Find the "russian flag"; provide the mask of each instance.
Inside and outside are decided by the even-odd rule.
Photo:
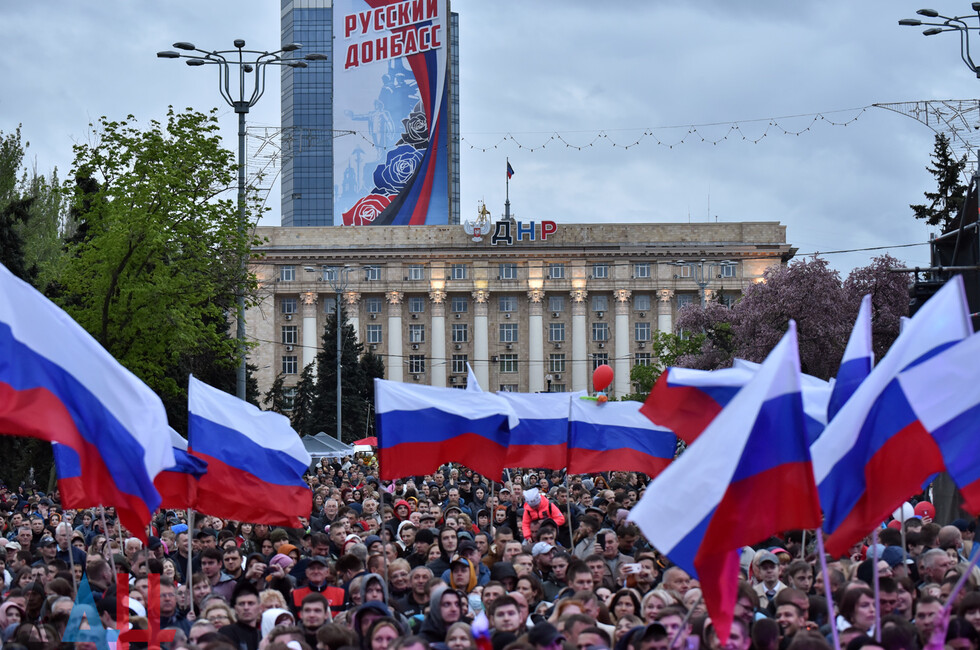
[[[897,381],[901,387],[903,396],[924,428],[931,432],[942,453],[946,469],[964,497],[964,508],[972,513],[980,513],[980,447],[977,436],[980,428],[980,333],[974,335],[899,374]]]
[[[430,473],[446,462],[459,462],[478,473],[498,480],[504,468],[511,428],[520,422],[507,401],[492,393],[428,386],[418,386],[376,378],[375,383],[376,425],[381,479],[386,480]]]
[[[552,469],[564,469],[567,463],[570,401],[586,395],[585,391],[570,393],[512,393],[502,392],[496,393],[508,402],[520,421],[511,431],[505,463],[505,467],[530,467]]]
[[[181,435],[171,428],[170,433],[176,464],[158,474],[154,482],[162,498],[161,508],[173,508],[177,509],[198,508],[197,502],[198,482],[201,476],[207,472],[208,465],[204,460],[191,455],[188,451],[188,443]]]
[[[168,426],[164,406],[157,395],[120,364],[77,323],[37,291],[0,264],[0,434],[24,436],[59,443],[71,452],[60,455],[73,463],[71,480],[64,484],[69,491],[63,495],[68,502],[87,507],[101,504],[115,507],[124,526],[134,535],[143,536],[151,514],[159,505],[161,499],[152,482],[161,469],[173,465],[174,459],[167,437]]]
[[[795,321],[791,321],[787,332],[745,388],[736,395],[696,441],[679,458],[652,482],[629,516],[658,550],[701,581],[705,602],[722,643],[728,638],[738,586],[740,560],[736,549],[759,542],[782,530],[818,527],[822,518],[807,444]]]
[[[871,294],[863,297],[854,327],[848,341],[831,393],[827,411],[827,420],[831,420],[872,370],[874,358],[872,343],[872,309]]]
[[[189,453],[207,462],[207,470],[198,481],[198,503],[201,510],[208,514],[234,520],[292,527],[300,527],[298,517],[308,517],[312,507],[312,493],[302,476],[313,460],[286,417],[274,412],[265,411],[190,376],[188,395],[189,424]]]
[[[571,399],[570,403],[567,472],[571,474],[592,473],[613,470],[642,472],[652,477],[660,473],[674,458],[677,439],[673,432],[655,425],[640,412],[635,401],[600,403],[587,399]]]
[[[924,479],[943,469],[943,459],[937,444],[910,407],[902,404],[900,387],[892,382],[901,371],[935,355],[973,333],[961,276],[952,279],[926,303],[906,325],[888,352],[859,386],[812,446],[813,466],[825,515],[824,531],[829,535],[825,545],[829,553],[840,555],[881,521],[911,494],[918,492]]]

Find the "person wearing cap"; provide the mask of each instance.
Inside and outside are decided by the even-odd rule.
[[[543,541],[538,541],[532,547],[531,553],[534,567],[534,572],[540,579],[544,580],[548,577],[551,571],[551,561],[556,548],[553,544]]]
[[[769,551],[759,551],[753,559],[754,574],[758,581],[754,588],[760,599],[760,608],[766,610],[777,593],[787,587],[779,579],[779,561],[775,554]]]
[[[37,544],[37,548],[43,562],[47,564],[56,558],[57,550],[57,545],[55,539],[49,535],[45,535],[38,540]]]
[[[552,519],[559,527],[565,523],[565,516],[558,507],[551,503],[549,499],[535,487],[523,493],[525,501],[522,518],[522,532],[525,540],[531,540],[538,529],[542,521],[546,519]]]
[[[450,563],[450,568],[447,570],[448,574],[448,583],[451,588],[459,590],[467,594],[471,593],[477,586],[477,574],[475,566],[471,561],[463,557],[459,554],[456,554]]]
[[[305,572],[306,582],[305,586],[294,589],[292,594],[293,606],[297,611],[302,605],[303,600],[309,593],[322,593],[327,600],[333,613],[339,613],[343,608],[346,595],[343,588],[329,584],[329,560],[322,556],[314,556],[307,561]]]
[[[542,622],[535,625],[528,633],[528,642],[534,646],[539,650],[563,650],[564,635],[552,624],[548,622]]]
[[[426,565],[428,552],[435,539],[431,529],[427,527],[422,527],[415,534],[414,541],[409,553],[405,558],[413,568]]]
[[[469,562],[475,572],[477,581],[473,588],[478,585],[482,586],[490,581],[490,569],[481,561],[482,557],[475,543],[469,540],[464,540],[458,542],[456,556]],[[452,566],[443,572],[440,577],[446,584],[451,584],[450,580],[451,576]],[[465,590],[468,593],[473,590],[470,588]],[[460,585],[454,585],[460,588],[464,588]]]
[[[638,628],[632,633],[629,636],[628,646],[630,650],[668,650],[671,640],[665,627],[661,623],[654,622],[644,627]]]

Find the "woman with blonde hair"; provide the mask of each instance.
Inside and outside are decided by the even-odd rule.
[[[658,612],[665,607],[679,603],[668,591],[659,588],[651,591],[645,595],[642,601],[642,616],[646,624],[653,623]]]

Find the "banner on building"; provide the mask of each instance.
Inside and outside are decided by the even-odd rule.
[[[449,208],[448,175],[448,108],[447,61],[449,17],[447,0],[333,0],[334,45],[333,55],[334,130],[352,130],[356,134],[334,138],[334,223],[346,225],[412,225],[448,223]]]

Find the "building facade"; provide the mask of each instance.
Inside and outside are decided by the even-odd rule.
[[[460,226],[429,226],[381,228],[258,228],[257,235],[266,243],[256,248],[253,269],[259,281],[259,302],[247,312],[247,335],[257,344],[248,361],[258,367],[259,388],[264,394],[280,372],[287,387],[294,386],[304,367],[314,361],[328,317],[340,299],[361,343],[384,359],[388,380],[464,388],[469,363],[483,389],[529,392],[591,389],[592,370],[605,362],[615,370],[612,395],[631,393],[629,378],[631,366],[653,361],[652,340],[657,330],[672,331],[678,308],[703,299],[730,304],[771,265],[785,264],[796,250],[786,243],[785,227],[775,222],[680,224],[512,224],[522,236],[493,245],[491,236],[473,237]]]

